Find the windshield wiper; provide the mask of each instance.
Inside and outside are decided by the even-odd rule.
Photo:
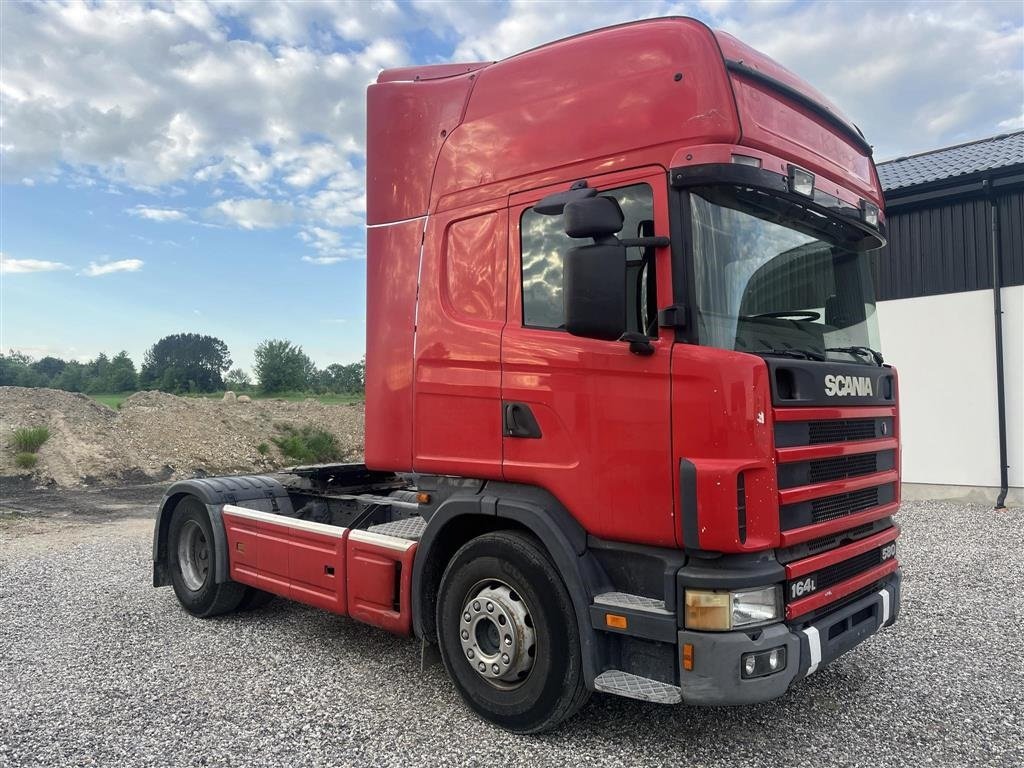
[[[884,363],[884,359],[881,353],[867,346],[850,346],[846,347],[840,347],[826,348],[825,352],[840,352],[858,356],[862,358],[869,356],[877,366],[881,367]]]
[[[770,348],[755,350],[755,354],[775,355],[803,359],[819,361],[826,361],[825,355],[814,350],[799,348],[787,347],[789,348]]]

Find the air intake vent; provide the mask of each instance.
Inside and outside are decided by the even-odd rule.
[[[869,453],[815,460],[810,462],[808,478],[810,483],[817,483],[870,474],[877,471],[878,462],[876,453]]]
[[[878,505],[878,488],[875,487],[812,500],[812,519],[814,523],[825,522],[846,516]]]
[[[809,431],[809,444],[816,444],[842,442],[854,440],[866,440],[873,439],[876,435],[876,423],[874,419],[851,419],[845,420],[813,421],[808,423]]]

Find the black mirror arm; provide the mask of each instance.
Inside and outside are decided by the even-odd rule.
[[[644,334],[637,332],[630,331],[625,333],[620,336],[619,341],[629,343],[629,348],[631,353],[641,356],[648,356],[653,355],[655,350],[649,338]]]
[[[671,243],[670,238],[663,236],[653,236],[649,237],[625,238],[619,238],[619,243],[626,247],[640,247],[644,248],[649,247],[668,247]]]

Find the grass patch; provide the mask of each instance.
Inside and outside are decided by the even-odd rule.
[[[15,458],[15,463],[19,468],[26,469],[31,469],[36,466],[38,459],[37,455],[32,452],[19,452]]]
[[[266,456],[269,451],[269,446],[266,442],[262,442],[257,446],[257,450],[261,455]]]
[[[284,456],[301,464],[309,464],[324,463],[339,460],[343,457],[334,435],[322,429],[307,425],[297,428],[291,425],[282,424],[277,426],[282,435],[271,439]]]
[[[50,435],[48,428],[44,427],[34,427],[30,428],[19,428],[13,433],[12,444],[17,452],[34,454],[49,439]]]
[[[89,397],[115,410],[120,409],[122,402],[129,397],[132,393],[124,392],[126,393],[100,394],[90,394]]]

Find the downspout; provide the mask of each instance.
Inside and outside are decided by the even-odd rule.
[[[1002,280],[1000,249],[1000,220],[998,206],[990,179],[985,179],[984,186],[988,194],[991,223],[991,236],[994,325],[995,355],[997,387],[997,400],[1000,480],[1000,492],[994,506],[994,510],[1005,510],[1005,502],[1008,491],[1008,466],[1003,343],[1001,292]]]

